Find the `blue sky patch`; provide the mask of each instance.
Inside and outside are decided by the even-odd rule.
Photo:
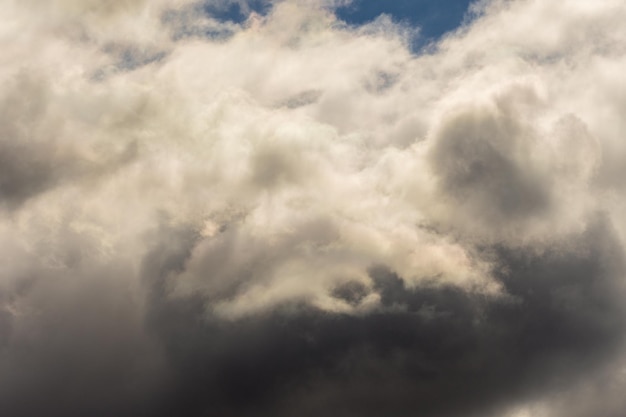
[[[352,25],[361,25],[372,21],[382,14],[388,14],[394,21],[420,28],[420,43],[425,43],[459,27],[472,0],[449,0],[445,1],[437,0],[353,0],[351,4],[337,9],[336,14],[338,18]],[[228,0],[226,1],[205,1],[202,7],[203,12],[220,21],[243,23],[252,11],[263,15],[271,10],[272,1],[268,0]]]
[[[447,32],[459,27],[472,0],[449,0],[445,1],[435,0],[354,0],[352,4],[338,9],[337,16],[349,24],[360,25],[373,20],[382,14],[390,15],[394,21],[421,27],[421,39],[436,39]]]

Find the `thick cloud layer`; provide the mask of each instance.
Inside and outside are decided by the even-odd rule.
[[[551,2],[532,0],[475,2],[464,26],[418,53],[411,50],[417,30],[383,16],[363,26],[349,26],[333,14],[348,1],[166,1],[2,0],[0,39],[0,311],[0,415],[5,416],[353,416],[616,416],[624,414],[625,253],[623,116],[626,106],[622,74],[626,61],[626,6],[619,0]]]

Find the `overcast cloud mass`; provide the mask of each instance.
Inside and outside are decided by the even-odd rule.
[[[356,26],[336,16],[351,10],[350,0],[0,0],[0,413],[1,417],[411,416],[422,417],[621,417],[626,415],[626,251],[626,79],[626,3],[622,0],[485,0],[472,3],[460,27],[435,40],[412,24],[386,15]]]

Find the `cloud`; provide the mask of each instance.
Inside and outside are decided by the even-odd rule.
[[[625,57],[623,21],[626,9],[618,0],[553,4],[532,0],[478,2],[473,7],[474,19],[418,55],[410,50],[412,32],[384,17],[362,26],[348,26],[333,14],[344,3],[285,0],[266,5],[243,2],[175,2],[6,1],[0,40],[0,254],[0,415],[138,415],[319,415],[334,410],[340,415],[418,414],[425,416],[467,416],[536,411],[551,417],[580,414],[609,415],[622,407],[619,396],[624,327],[623,169],[626,152],[622,142],[624,101],[621,77]],[[592,399],[603,383],[611,386],[604,402]],[[237,19],[222,18],[234,6],[240,11]]]

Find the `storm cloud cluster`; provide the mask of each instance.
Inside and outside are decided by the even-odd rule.
[[[487,0],[473,3],[462,26],[419,50],[413,48],[420,31],[384,15],[365,25],[351,26],[337,18],[334,10],[350,1],[142,0],[0,0],[0,415],[9,417],[44,416],[160,417],[247,416],[617,417],[626,414],[625,296],[626,115],[626,4],[621,0]],[[241,19],[223,18],[235,6]]]

